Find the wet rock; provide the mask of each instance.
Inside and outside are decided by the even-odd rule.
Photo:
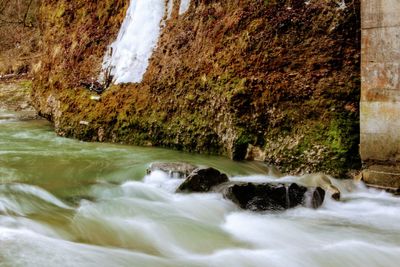
[[[243,183],[229,183],[219,188],[223,193],[225,198],[229,199],[242,208],[254,211],[267,211],[265,210],[279,211],[295,207],[300,205],[304,205],[316,208],[322,205],[325,196],[325,192],[321,187],[313,188],[308,188],[295,183],[289,184],[265,184]]]
[[[157,163],[152,163],[147,170],[147,174],[149,174],[152,172],[157,170],[162,171],[166,173],[172,178],[179,178],[183,179],[189,176],[189,174],[193,172],[194,170],[198,168],[199,167],[188,163],[176,162],[155,162]]]
[[[260,147],[249,144],[247,148],[247,152],[245,158],[247,160],[265,161],[265,151]]]
[[[335,192],[332,193],[331,196],[334,200],[339,201],[340,201],[341,195],[340,191],[339,191],[336,187]]]
[[[299,183],[300,183],[308,187],[319,187],[321,188],[327,193],[335,200],[339,201],[340,199],[341,194],[338,188],[332,184],[331,178],[328,175],[320,173],[315,173],[317,174],[307,174],[302,176],[298,178]]]
[[[226,175],[213,168],[207,168],[203,169],[197,169],[193,171],[175,192],[213,192],[222,193],[225,198],[230,200],[243,209],[254,211],[280,211],[296,207],[300,205],[312,208],[317,208],[321,206],[324,200],[326,192],[324,188],[317,186],[310,186],[299,184],[294,182],[278,183],[272,182],[264,183],[238,182],[230,181]],[[175,170],[179,167],[181,163],[158,163],[151,166],[148,172],[152,169]]]
[[[100,127],[98,130],[98,140],[99,142],[103,142],[105,139],[105,131],[103,127]]]
[[[90,91],[93,91],[99,94],[103,93],[105,91],[106,87],[104,85],[93,79],[92,79],[88,81],[81,81],[80,85],[86,88]]]
[[[193,171],[179,187],[176,192],[209,192],[213,187],[229,181],[227,175],[222,173],[217,170],[213,168],[207,168],[203,169],[197,169]]]
[[[303,203],[305,195],[305,194],[308,190],[307,187],[301,186],[295,183],[289,184],[287,192],[289,201],[288,206],[288,208],[292,208]]]
[[[313,191],[311,201],[311,207],[313,208],[317,208],[321,206],[324,200],[325,196],[325,190],[320,187],[316,187]],[[333,195],[332,196],[333,198]]]

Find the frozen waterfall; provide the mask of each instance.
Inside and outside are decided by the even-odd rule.
[[[131,0],[127,13],[116,40],[109,48],[108,52],[104,58],[102,66],[102,72],[100,78],[101,82],[105,80],[107,75],[112,75],[114,84],[129,83],[137,83],[141,82],[144,75],[149,64],[149,60],[157,44],[165,17],[170,18],[173,7],[173,0]],[[179,14],[185,13],[188,9],[190,5],[190,0],[182,0],[179,10]]]

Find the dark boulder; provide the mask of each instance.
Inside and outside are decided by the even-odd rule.
[[[228,183],[219,187],[219,191],[223,193],[225,198],[229,199],[242,208],[254,211],[264,211],[268,210],[277,211],[283,210],[295,207],[299,205],[308,205],[314,208],[321,206],[326,192],[321,188],[308,188],[295,183],[289,184],[265,184],[243,183]]]
[[[303,203],[305,195],[305,194],[308,190],[307,187],[301,186],[295,183],[289,184],[287,192],[289,201],[288,206],[288,208],[292,208],[298,205]]]
[[[324,200],[325,196],[325,190],[320,187],[315,187],[312,193],[311,203],[311,207],[313,208],[317,208],[321,206]],[[332,196],[332,197],[336,200],[334,196]]]
[[[213,168],[207,168],[203,169],[197,169],[193,171],[179,187],[176,192],[209,192],[213,187],[229,181],[227,175],[222,173],[217,170]]]
[[[158,170],[166,173],[172,178],[178,178],[183,179],[187,177],[198,167],[194,165],[188,163],[176,162],[156,162],[151,164],[147,170],[147,174],[149,174],[154,171]]]
[[[229,181],[228,176],[213,168],[200,168],[194,170],[179,187],[175,192],[215,192],[222,193],[225,198],[230,200],[243,209],[254,211],[280,211],[296,207],[301,205],[313,208],[317,208],[322,205],[325,197],[325,190],[320,187],[308,187],[300,185],[296,183],[265,183],[235,182]],[[172,166],[176,167],[181,165],[154,165],[153,168],[165,170]]]

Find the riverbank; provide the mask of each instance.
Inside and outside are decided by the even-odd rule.
[[[4,77],[0,77],[0,110],[3,110],[13,112],[18,112],[18,118],[22,120],[39,119],[40,117],[38,116],[36,111],[31,104],[30,98],[32,90],[32,80],[24,76],[6,76]]]

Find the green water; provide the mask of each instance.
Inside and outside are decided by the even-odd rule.
[[[217,168],[226,173],[234,180],[245,181],[269,181],[274,178],[266,174],[267,169],[262,163],[250,162],[236,162],[220,157],[190,154],[163,149],[137,147],[114,144],[89,143],[58,137],[53,133],[51,125],[45,121],[18,121],[16,114],[0,111],[0,267],[43,267],[64,266],[79,267],[150,266],[189,267],[193,266],[332,267],[397,267],[400,259],[400,199],[389,194],[366,188],[361,184],[333,180],[342,192],[342,202],[337,202],[327,198],[318,210],[301,207],[283,212],[252,213],[240,209],[217,193],[199,194],[175,194],[175,190],[182,181],[170,178],[164,173],[156,172],[145,176],[146,170],[150,163],[158,161],[181,161]],[[285,179],[297,179],[300,177],[286,177]]]
[[[90,143],[59,137],[52,131],[52,126],[46,121],[15,121],[11,119],[1,122],[0,127],[0,182],[16,182],[32,184],[42,187],[59,197],[69,196],[73,192],[84,193],[84,188],[104,180],[113,183],[122,183],[126,181],[142,179],[150,163],[159,161],[168,162],[182,161],[195,164],[215,167],[231,175],[240,175],[263,172],[267,170],[263,164],[252,162],[236,162],[220,157],[192,154],[165,149],[146,147],[139,147],[116,144]],[[7,114],[12,118],[12,114],[3,112],[3,117]]]

